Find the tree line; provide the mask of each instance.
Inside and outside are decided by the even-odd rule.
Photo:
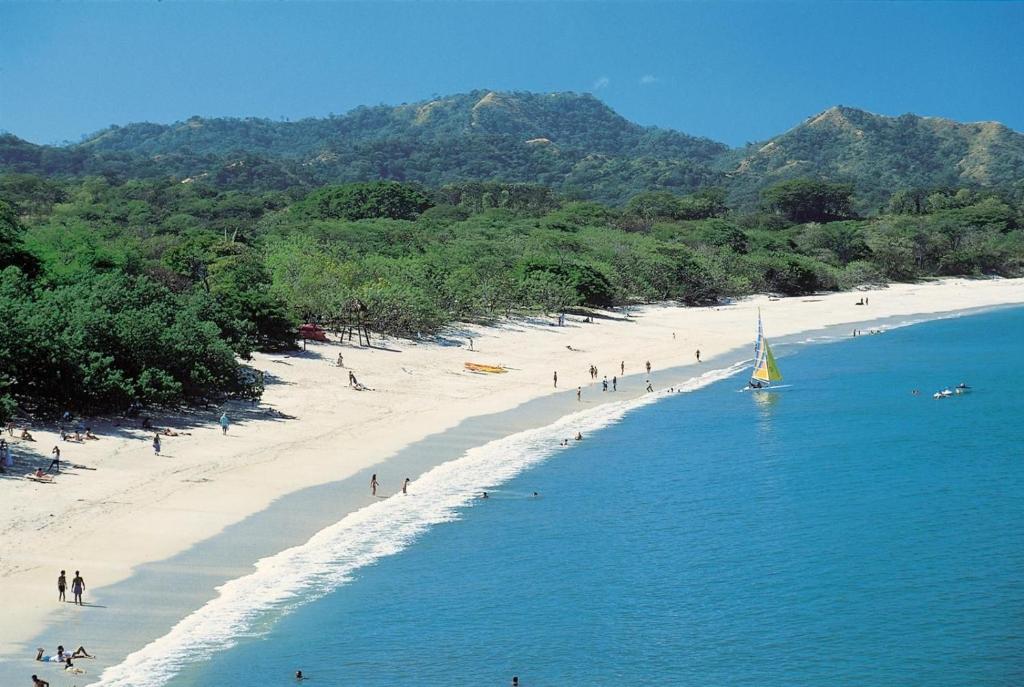
[[[138,404],[163,406],[259,395],[259,380],[244,365],[252,351],[294,346],[297,323],[312,322],[339,329],[359,323],[374,332],[400,336],[431,336],[453,321],[489,321],[515,314],[670,300],[699,305],[760,292],[795,295],[939,275],[1020,275],[1024,269],[1023,203],[1011,193],[958,188],[900,189],[874,216],[859,218],[850,186],[807,179],[790,180],[764,190],[758,210],[740,213],[728,206],[724,190],[712,186],[687,195],[656,191],[635,194],[621,207],[577,200],[533,183],[463,182],[432,188],[392,181],[343,184],[305,191],[244,191],[170,180],[111,181],[100,177],[62,181],[29,175],[0,176],[0,345],[0,414],[121,411]]]

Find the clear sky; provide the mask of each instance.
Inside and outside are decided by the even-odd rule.
[[[171,122],[195,115],[294,118],[341,113],[361,104],[396,104],[479,88],[543,91],[590,91],[632,121],[673,128],[736,145],[769,137],[836,103],[886,114],[919,113],[970,121],[997,120],[1024,131],[1024,3],[769,3],[526,2],[502,3],[184,3],[168,2],[131,3],[0,3],[0,128],[40,144],[72,140],[106,126],[137,121]]]

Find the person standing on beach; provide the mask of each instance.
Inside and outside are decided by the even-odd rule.
[[[558,375],[557,371],[554,371],[553,376],[554,388],[557,388],[558,379]]]
[[[379,485],[376,473],[374,473],[371,478],[370,487],[371,485],[371,492],[372,496],[376,496],[376,492]]]
[[[54,446],[51,452],[52,457],[51,463],[46,472],[48,472],[56,466],[56,473],[59,474],[60,470],[60,456],[61,452],[59,446]]]
[[[608,381],[606,376],[605,376],[602,381],[602,390],[607,393],[608,387]]]
[[[402,491],[403,494],[407,494],[407,488],[411,480],[407,477],[403,482]]]
[[[220,418],[219,423],[222,429],[222,434],[226,436],[228,429],[230,421],[228,417],[226,411],[222,413]]]
[[[624,375],[624,361],[621,361],[620,364],[620,374]]]
[[[58,579],[57,583],[58,595],[58,600],[61,602],[66,602],[66,598],[65,594],[67,586],[66,575],[65,570],[61,570]]]
[[[617,389],[617,377],[613,375],[612,384],[612,388],[613,392],[618,390]]]
[[[159,434],[154,434],[152,444],[155,455],[160,456],[161,442]]]
[[[81,577],[80,572],[76,570],[75,572],[75,576],[72,581],[72,590],[74,598],[74,603],[78,605],[84,605],[82,601],[82,597],[85,587],[84,579]]]
[[[578,385],[576,394],[578,403],[580,400],[581,402],[581,386],[579,386]]]
[[[701,362],[700,357],[700,351],[701,350],[697,349],[695,354],[696,358],[696,360],[699,364]]]
[[[648,374],[650,373],[651,369],[651,364],[649,360],[647,361],[646,362],[646,370]]]

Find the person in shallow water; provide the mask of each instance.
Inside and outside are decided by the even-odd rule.
[[[299,681],[306,679],[303,674],[302,670],[297,670],[295,674],[295,679]]]

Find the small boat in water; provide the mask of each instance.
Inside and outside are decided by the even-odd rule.
[[[749,388],[757,390],[764,390],[770,388],[772,383],[783,379],[767,340],[764,334],[763,326],[759,310],[758,315],[758,325],[754,356],[754,365],[749,383]]]

